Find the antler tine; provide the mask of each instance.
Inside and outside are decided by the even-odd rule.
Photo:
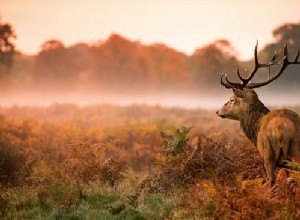
[[[258,42],[257,40],[254,51],[254,56],[255,66],[253,70],[252,69],[251,73],[247,79],[243,80],[243,85],[247,85],[249,81],[251,81],[254,76],[258,70],[261,66],[261,65],[258,60],[258,55],[257,51],[258,47]]]
[[[228,84],[239,87],[243,86],[243,83],[237,83],[229,81],[228,76],[227,78],[227,74],[225,74],[225,79]]]
[[[277,53],[276,49],[272,58],[271,62],[276,63],[274,61],[278,58],[282,51],[281,48]],[[268,79],[272,78],[271,77],[271,66],[269,66],[268,69],[269,70],[268,73]],[[277,62],[279,65],[280,62],[281,61]]]
[[[258,44],[258,40],[257,40],[254,51],[255,65],[255,66],[259,66],[259,64],[257,52]]]
[[[266,63],[259,63],[257,49],[258,51],[258,41],[257,41],[255,46],[254,53],[254,59],[255,65],[249,76],[246,75],[245,78],[241,76],[239,69],[237,69],[237,74],[239,78],[241,81],[241,83],[232,82],[228,79],[227,74],[222,73],[221,80],[221,84],[227,88],[236,88],[243,89],[245,88],[252,89],[256,88],[261,87],[270,83],[282,75],[282,74],[289,64],[300,64],[300,59],[299,61],[300,53],[300,45],[299,47],[296,55],[292,61],[289,61],[288,56],[288,49],[287,44],[284,45],[283,52],[283,57],[280,61],[275,61],[279,56],[283,50],[275,51],[271,61]],[[267,81],[259,83],[249,83],[255,75],[259,69],[259,68],[263,68],[268,66],[269,70],[269,77]],[[275,65],[281,65],[278,71],[271,78],[270,67]],[[225,82],[224,79],[224,75],[225,77]]]
[[[293,63],[295,63],[300,62],[300,61],[298,61],[300,53],[300,45],[299,45],[297,53],[293,61]]]
[[[224,88],[233,88],[233,86],[229,85],[229,84],[224,82],[223,79],[223,78],[225,74],[227,79],[227,74],[223,73],[221,75],[221,82],[220,80],[221,84],[222,85],[226,87]]]
[[[274,61],[277,59],[281,52],[281,48],[277,54],[276,49],[271,61],[266,63],[259,63],[258,59],[257,56],[258,58],[257,51],[257,46],[255,49],[255,66],[253,70],[253,74],[251,79],[249,81],[253,78],[258,69],[264,67],[270,67],[274,65],[278,65],[282,62],[280,61]],[[286,52],[287,54],[287,49]]]
[[[270,83],[279,77],[284,71],[288,65],[289,63],[288,64],[286,57],[287,59],[286,55],[283,60],[283,63],[281,67],[277,73],[272,77],[267,80],[267,81],[260,83],[251,83],[245,86],[244,88],[252,89],[261,87],[266,85]]]
[[[258,47],[258,42],[257,40],[256,45],[254,50],[254,54],[255,66],[253,70],[252,70],[250,75],[248,76],[250,77],[243,78],[240,73],[238,68],[237,70],[237,74],[239,78],[242,82],[240,83],[234,83],[228,80],[227,75],[225,75],[225,79],[227,83],[227,87],[225,88],[229,88],[236,87],[242,89],[246,87],[246,86],[251,80],[254,76],[257,71],[261,66],[260,64],[259,64],[257,51]],[[224,85],[225,82],[224,81],[222,85]]]
[[[287,57],[288,60],[288,50],[286,42],[284,45],[284,56]]]
[[[259,69],[260,65],[258,61],[257,49],[258,47],[258,41],[257,41],[254,52],[255,62],[255,66],[251,73],[249,77],[245,78],[242,77],[239,71],[239,69],[237,69],[237,74],[239,78],[242,82],[240,83],[235,83],[228,80],[227,74],[222,73],[221,78],[221,85],[225,86],[227,88],[238,88],[243,89],[254,76],[258,69]],[[223,79],[224,75],[225,77],[226,82],[225,83]]]
[[[280,69],[279,70],[273,77],[268,79],[267,81],[260,83],[252,83],[245,86],[245,88],[249,88],[251,89],[261,87],[270,83],[276,79],[282,74],[289,64],[300,64],[300,61],[298,61],[300,50],[300,45],[298,51],[293,61],[289,61],[288,58],[288,49],[286,43],[284,46],[284,56],[281,62],[280,60],[281,65],[282,64]]]
[[[276,49],[274,55],[272,58],[272,62],[274,62],[279,56],[282,51],[281,48],[277,53]]]
[[[242,88],[243,85],[239,83],[235,83],[230,81],[228,78],[227,73],[222,73],[221,78],[221,85],[225,86],[227,88]],[[225,75],[225,81],[227,82],[224,82],[223,78]]]
[[[237,68],[237,74],[239,78],[243,83],[245,79],[240,75],[239,68]]]

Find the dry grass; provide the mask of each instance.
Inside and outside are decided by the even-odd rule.
[[[0,214],[5,218],[39,218],[47,216],[58,217],[86,216],[102,218],[129,219],[134,215],[146,219],[228,218],[233,219],[278,219],[283,218],[296,219],[300,217],[300,176],[298,172],[278,168],[276,185],[271,189],[267,186],[261,160],[255,148],[238,131],[238,124],[216,118],[213,112],[201,110],[167,109],[159,107],[134,106],[128,107],[99,106],[79,108],[71,105],[46,108],[1,108],[0,139]],[[106,189],[105,193],[99,193],[98,189]]]

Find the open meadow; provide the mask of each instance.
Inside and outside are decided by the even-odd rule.
[[[58,104],[48,107],[0,107],[0,214],[3,219],[204,219],[228,219],[295,219],[300,217],[300,173],[279,168],[276,175],[277,183],[273,188],[268,188],[261,159],[255,149],[240,131],[239,123],[218,118],[212,110],[169,108],[157,106],[135,105],[125,107],[102,105],[79,107],[69,104]],[[294,108],[298,113],[300,108]]]

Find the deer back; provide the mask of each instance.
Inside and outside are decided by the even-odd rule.
[[[262,117],[259,123],[259,128],[257,140],[257,146],[258,150],[263,158],[273,159],[277,161],[289,158],[295,158],[300,159],[299,145],[300,143],[300,119],[298,114],[293,111],[286,109],[280,109],[271,111],[267,114]],[[269,150],[267,146],[272,146]]]

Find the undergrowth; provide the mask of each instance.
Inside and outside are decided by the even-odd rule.
[[[130,121],[109,127],[98,127],[104,121],[103,117],[95,124],[96,114],[89,113],[92,119],[87,123],[79,117],[68,122],[58,123],[51,123],[40,120],[17,119],[2,117],[0,125],[0,219],[7,219],[204,219],[300,219],[300,172],[277,168],[277,180],[274,188],[269,188],[264,174],[262,162],[257,151],[248,140],[232,131],[218,132],[218,129],[193,127],[179,127],[174,125],[195,120],[196,114],[177,123],[170,123],[164,120]],[[175,109],[167,111],[169,115],[173,112],[180,116],[180,111]],[[117,115],[124,117],[123,111],[114,109]],[[202,123],[210,123],[210,117],[206,116]],[[15,109],[11,114],[22,114]],[[127,110],[126,117],[131,112]]]

